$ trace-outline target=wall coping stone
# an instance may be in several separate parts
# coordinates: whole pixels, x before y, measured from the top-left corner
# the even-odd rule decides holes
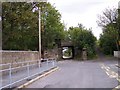
[[[0,52],[32,52],[30,53],[36,52],[40,52],[38,51],[17,51],[5,50],[0,50]]]

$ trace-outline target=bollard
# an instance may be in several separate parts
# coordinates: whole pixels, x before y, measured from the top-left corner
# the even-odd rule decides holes
[[[41,60],[40,62],[40,59],[38,65],[39,63],[39,70],[40,68]]]
[[[11,62],[9,65],[9,79],[10,89],[12,87],[11,82],[12,84],[12,71]]]
[[[48,66],[48,58],[47,60],[47,68]]]
[[[55,58],[54,60],[55,66],[57,66],[57,62]]]
[[[55,62],[53,58],[52,62],[53,68],[55,66]]]

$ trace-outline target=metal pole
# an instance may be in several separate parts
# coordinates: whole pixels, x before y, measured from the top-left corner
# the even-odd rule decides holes
[[[29,78],[30,72],[29,65],[29,61],[27,64],[27,68],[28,76]]]
[[[118,3],[118,48],[119,50],[117,51],[120,51],[120,42],[119,44],[120,40],[120,20],[119,22],[120,18],[120,0]]]
[[[47,62],[47,68],[48,66],[48,58],[46,62]]]
[[[0,2],[0,63],[2,63],[2,2]],[[0,87],[2,87],[2,73],[0,71]],[[2,67],[0,67],[1,71],[2,69]]]
[[[12,84],[12,71],[11,67],[12,69],[11,64],[9,64],[9,79],[10,89],[12,87],[11,82]]]
[[[40,10],[40,7],[38,7],[38,11],[39,11],[39,64],[41,63],[41,10]],[[39,66],[41,66],[39,65]]]
[[[55,62],[53,58],[52,60],[53,68],[55,66]]]

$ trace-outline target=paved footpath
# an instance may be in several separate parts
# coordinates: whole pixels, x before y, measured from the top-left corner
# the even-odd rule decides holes
[[[117,60],[113,59],[115,58],[109,59],[111,58],[108,58],[104,60],[103,59],[87,61],[79,61],[67,60],[58,62],[59,70],[53,73],[52,73],[45,77],[40,79],[26,87],[27,88],[114,88],[118,86],[118,80],[119,82],[118,75],[118,67],[116,67],[116,64],[118,64]]]
[[[40,74],[44,73],[44,72],[53,68],[56,67],[56,63],[55,61],[53,66],[53,62],[45,63],[47,62],[42,62],[41,65],[40,69],[38,64],[34,64],[33,66],[29,66],[29,73],[28,71],[28,67],[23,67],[18,69],[17,72],[14,71],[15,69],[12,69],[12,73],[13,71],[15,72],[13,73],[12,74],[11,78],[11,82],[12,84],[11,86],[12,88],[15,87],[21,86],[20,85],[25,83],[34,78]],[[2,75],[2,81],[1,79],[2,85],[1,83],[0,85],[1,85],[0,88],[0,89],[3,88],[7,88],[8,87],[9,88],[8,84],[9,86],[10,83],[10,77],[9,72],[8,74]],[[18,83],[15,83],[16,82]]]

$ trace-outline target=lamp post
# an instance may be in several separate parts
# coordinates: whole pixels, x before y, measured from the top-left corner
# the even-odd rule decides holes
[[[41,12],[40,7],[38,7],[39,17],[39,60],[41,60]]]
[[[39,62],[41,62],[41,9],[42,8],[38,7],[39,17],[38,16],[39,24]],[[47,2],[47,0],[41,0],[41,2]]]
[[[118,36],[119,42],[119,51],[120,49],[120,20],[119,22],[120,18],[120,0],[118,3],[118,32],[119,38]]]

